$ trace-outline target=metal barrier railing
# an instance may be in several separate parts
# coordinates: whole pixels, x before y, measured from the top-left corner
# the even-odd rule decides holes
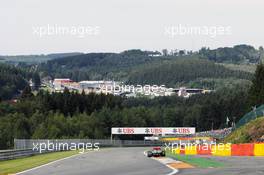
[[[264,115],[264,105],[262,105],[257,108],[255,108],[250,112],[244,115],[238,122],[237,124],[236,122],[236,128],[238,128],[244,125],[252,120],[253,120],[259,117],[263,117]]]
[[[35,151],[34,151],[31,149],[26,149],[22,150],[4,150],[0,151],[0,160],[7,160],[19,158],[23,157],[27,157],[35,155],[40,154],[39,152]],[[49,151],[43,151],[43,153],[47,153]]]

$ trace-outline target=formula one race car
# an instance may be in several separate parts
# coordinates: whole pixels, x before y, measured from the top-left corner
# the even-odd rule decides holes
[[[165,150],[164,150],[160,147],[154,147],[151,151],[147,151],[147,157],[165,157],[166,153],[165,154]]]

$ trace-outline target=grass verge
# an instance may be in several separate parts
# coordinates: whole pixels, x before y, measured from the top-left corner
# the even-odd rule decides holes
[[[195,157],[190,155],[183,155],[173,154],[169,151],[167,151],[166,154],[167,156],[178,160],[192,165],[196,167],[203,168],[211,168],[211,167],[215,168],[219,167],[223,167],[225,166],[224,163],[216,161],[206,158],[199,157]]]
[[[57,160],[68,157],[73,155],[78,154],[78,151],[66,151],[62,152],[48,153],[45,154],[37,155],[29,157],[12,160],[0,161],[0,175],[5,175],[20,172],[29,169],[46,164],[51,162]]]

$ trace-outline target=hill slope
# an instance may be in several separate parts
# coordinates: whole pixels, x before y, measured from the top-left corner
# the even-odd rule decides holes
[[[78,52],[74,52],[72,53],[57,53],[45,55],[44,54],[38,55],[25,55],[7,56],[0,56],[0,61],[2,62],[14,64],[21,63],[31,64],[35,64],[45,62],[49,60],[61,58],[71,56],[79,55],[83,54]]]
[[[48,74],[53,77],[67,77],[77,81],[92,79],[96,80],[101,79],[109,79],[122,80],[126,79],[127,75],[132,69],[136,69],[140,65],[152,63],[158,60],[165,60],[167,59],[160,56],[158,57],[152,57],[149,52],[145,51],[137,50],[130,50],[119,53],[91,53],[82,55],[72,56],[70,57],[51,60],[46,63],[40,64],[40,71]]]
[[[252,76],[250,73],[242,71],[228,69],[221,65],[216,64],[210,61],[199,59],[179,59],[176,61],[172,61],[155,66],[145,67],[141,69],[133,71],[129,77],[128,82],[134,84],[164,84],[170,86],[174,86],[178,83],[187,83],[191,81],[198,81],[196,80],[202,81],[202,79],[210,78],[213,79],[225,79],[229,78],[250,80]]]
[[[252,73],[240,70],[238,65],[235,70],[205,59],[201,59],[199,54],[195,53],[188,55],[170,55],[164,56],[160,55],[152,56],[154,52],[135,50],[129,50],[119,53],[92,53],[86,54],[51,60],[46,63],[42,63],[39,67],[39,70],[42,74],[44,76],[48,75],[55,78],[70,78],[75,81],[88,80],[100,80],[98,79],[123,81],[130,84],[155,84],[159,85],[163,84],[171,87],[186,86],[196,88],[203,88],[216,89],[223,85],[223,87],[233,86],[237,84],[250,84]]]
[[[256,140],[260,138],[264,135],[264,117],[261,117],[254,120],[239,128],[230,134],[225,140],[225,142],[238,143],[246,143],[258,141]]]

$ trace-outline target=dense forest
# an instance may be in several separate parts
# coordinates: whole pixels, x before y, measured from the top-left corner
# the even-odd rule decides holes
[[[254,47],[246,45],[239,45],[232,47],[220,48],[212,50],[208,48],[202,48],[199,52],[195,52],[182,50],[175,50],[169,51],[165,49],[160,53],[156,51],[155,52],[136,50],[130,50],[119,53],[93,53],[78,55],[55,59],[48,61],[39,65],[38,70],[41,74],[42,77],[48,76],[55,77],[70,78],[75,81],[88,80],[96,80],[100,79],[121,81],[133,84],[141,83],[156,84],[163,84],[175,87],[180,85],[185,86],[189,86],[191,83],[193,87],[216,89],[224,87],[227,83],[232,84],[233,79],[237,84],[240,80],[245,84],[250,82],[244,80],[250,80],[251,75],[243,70],[233,70],[229,67],[224,66],[217,63],[225,63],[241,64],[245,65],[258,63],[264,56],[262,46],[257,51]]]
[[[237,71],[228,69],[221,65],[216,64],[212,62],[206,60],[196,59],[179,59],[176,61],[162,64],[162,65],[147,67],[149,68],[142,68],[141,70],[131,71],[133,72],[129,75],[128,82],[134,84],[164,84],[171,87],[175,86],[178,83],[186,83],[200,79],[210,78],[215,79],[225,79],[229,78],[240,79],[250,80],[252,76],[250,73],[242,71]],[[202,85],[206,87],[206,84]]]
[[[131,51],[126,51],[119,53],[92,53],[81,55],[74,56],[58,59],[51,60],[46,63],[42,63],[39,67],[39,71],[43,73],[43,77],[44,76],[48,75],[52,77],[67,77],[72,79],[76,81],[87,80],[109,79],[113,79],[117,80],[126,79],[128,73],[133,69],[140,65],[145,64],[151,63],[161,59],[162,58],[157,58],[148,56],[156,52],[150,52],[138,50],[129,50]]]
[[[34,83],[35,82],[38,86],[40,83],[40,78],[38,74],[38,73],[25,70],[4,64],[1,64],[0,62],[0,100],[5,100],[10,99],[16,95],[18,95],[28,84],[28,80],[32,79]]]
[[[208,59],[212,61],[223,63],[258,63],[263,60],[264,56],[264,51],[263,47],[259,47],[259,48],[257,51],[253,46],[245,45],[237,45],[233,47],[227,47],[214,49],[206,48],[205,47],[200,50],[199,53],[201,57]]]
[[[66,89],[63,93],[49,93],[40,91],[35,97],[27,87],[23,92],[21,97],[17,103],[13,104],[5,102],[0,103],[0,149],[5,149],[13,146],[13,138],[33,138],[37,139],[46,138],[50,139],[55,138],[110,138],[110,127],[127,126],[161,126],[180,126],[196,126],[198,131],[216,128],[226,127],[225,123],[227,115],[231,118],[236,116],[236,122],[247,110],[247,89],[240,88],[234,89],[225,89],[210,94],[193,96],[188,99],[180,98],[176,96],[166,97],[160,97],[152,99],[144,98],[123,98],[111,95],[95,94],[91,94],[87,95],[70,92]]]

